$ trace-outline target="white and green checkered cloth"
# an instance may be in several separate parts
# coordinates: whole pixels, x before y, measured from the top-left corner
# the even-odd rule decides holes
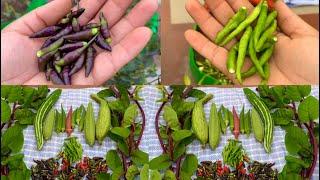
[[[140,101],[146,115],[146,126],[143,137],[141,142],[140,149],[149,153],[151,159],[161,154],[162,152],[155,130],[154,122],[157,111],[161,104],[157,100],[161,98],[161,93],[157,90],[155,86],[145,86],[142,90],[140,94],[144,101]],[[275,166],[280,172],[285,164],[285,159],[286,151],[284,141],[285,132],[277,126],[274,131],[274,135],[272,147],[272,153],[268,154],[264,151],[263,145],[257,142],[253,136],[240,135],[239,140],[242,141],[243,146],[251,159],[264,162],[275,162]],[[56,156],[63,144],[66,133],[58,134],[54,133],[52,139],[46,142],[43,147],[42,151],[37,151],[33,127],[31,126],[24,130],[25,140],[23,151],[25,155],[25,161],[28,167],[30,167],[34,164],[32,159],[45,159]],[[214,99],[205,105],[206,115],[208,119],[211,102],[215,102],[218,106],[223,105],[229,109],[234,105],[239,113],[243,104],[246,110],[250,109],[251,107],[244,94],[242,88],[224,88],[204,87],[199,89],[214,95]],[[88,88],[84,89],[64,89],[60,98],[55,106],[59,111],[61,102],[66,110],[72,105],[73,109],[77,108],[82,104],[86,106],[90,100],[90,94],[99,92],[103,88]],[[234,138],[229,129],[227,133],[221,137],[221,142],[214,152],[208,147],[202,149],[198,141],[196,141],[189,145],[187,149],[188,153],[193,153],[198,157],[199,161],[210,160],[221,160],[222,158],[221,153],[229,138]],[[71,135],[78,137],[82,144],[84,151],[84,156],[88,156],[90,157],[97,156],[104,157],[107,151],[115,148],[115,143],[108,138],[100,146],[97,142],[93,147],[89,147],[85,142],[84,138],[84,134],[75,130]],[[319,88],[315,85],[312,89],[312,94],[319,99]],[[313,179],[319,179],[319,160],[314,172]],[[93,103],[96,117],[99,109],[98,104]],[[141,120],[141,116],[137,118]]]

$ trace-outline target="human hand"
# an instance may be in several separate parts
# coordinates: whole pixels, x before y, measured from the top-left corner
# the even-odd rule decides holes
[[[111,45],[113,49],[111,53],[99,49],[95,61],[94,67],[89,77],[85,79],[85,73],[84,68],[72,76],[72,85],[100,85],[110,78],[123,66],[135,57],[146,45],[150,39],[152,34],[151,30],[144,26],[158,8],[158,4],[157,0],[141,0],[125,17],[124,15],[133,0],[80,0],[80,7],[85,8],[85,12],[80,16],[79,21],[81,25],[91,22],[99,22],[99,12],[102,11],[108,21],[111,33],[112,41]],[[49,84],[46,80],[44,72],[39,72],[36,54],[44,42],[44,39],[30,39],[28,36],[46,27],[55,24],[68,13],[72,7],[71,0],[55,0],[27,14],[4,29],[1,33],[1,84],[26,84],[30,85]]]
[[[312,84],[319,83],[319,32],[305,22],[287,7],[287,5],[283,2],[279,0],[275,2],[274,6],[278,13],[277,19],[281,32],[277,32],[278,41],[276,44],[273,56],[270,60],[270,78],[268,84],[272,85],[299,84]],[[213,43],[216,35],[236,12],[239,8],[243,6],[247,7],[250,13],[254,8],[248,0],[207,0],[206,2],[211,14],[196,0],[189,0],[185,6],[188,12],[200,27],[205,36],[198,32],[193,30],[187,30],[185,33],[185,38],[193,48],[203,56],[210,60],[214,66],[229,77],[232,81],[237,82],[234,74],[229,74],[226,65],[229,48],[238,40],[234,40],[224,47],[220,47]],[[258,74],[244,80],[243,85],[256,85],[260,83],[260,78]],[[243,69],[247,70],[251,64],[251,60],[247,59]]]

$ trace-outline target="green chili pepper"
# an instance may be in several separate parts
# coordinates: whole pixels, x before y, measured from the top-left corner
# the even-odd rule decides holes
[[[47,47],[42,49],[38,51],[37,52],[37,57],[40,57],[52,51],[55,51],[56,50],[63,44],[64,40],[65,39],[61,38],[59,39]]]
[[[265,80],[264,78],[261,82],[262,85],[267,85],[270,75],[270,67],[269,63],[266,63],[263,68],[264,68],[264,71],[266,75]]]
[[[224,41],[220,44],[218,45],[222,46],[226,45],[229,42],[239,34],[245,29],[259,16],[261,10],[262,0],[257,7],[256,5],[256,7],[248,17],[230,34],[226,37]]]
[[[260,14],[256,25],[253,32],[254,40],[254,45],[256,45],[257,44],[261,34],[263,32],[266,19],[267,19],[268,7],[267,3],[265,0],[262,5]]]
[[[265,76],[262,66],[259,61],[256,54],[254,47],[254,38],[253,35],[250,39],[249,46],[249,52],[250,58],[256,68],[256,69],[262,78],[265,78]]]
[[[260,60],[259,62],[261,66],[263,66],[268,62],[272,55],[274,50],[275,45],[273,45],[273,46],[269,48],[261,55]],[[253,75],[257,72],[256,67],[252,66],[249,70],[243,73],[242,72],[242,77],[245,78],[247,78]],[[265,75],[266,77],[266,74]]]
[[[275,10],[271,12],[268,16],[264,24],[264,29],[262,30],[266,30],[270,25],[276,18],[278,14],[277,11],[276,12]]]
[[[228,55],[227,64],[227,68],[230,74],[231,72],[231,74],[235,73],[236,69],[236,63],[237,51],[238,47],[236,46],[239,46],[239,43],[238,43],[234,45],[231,49]]]
[[[272,24],[269,28],[265,30],[258,42],[255,47],[255,49],[258,53],[261,50],[263,45],[270,36],[272,36],[272,34],[276,31],[277,25],[277,20],[274,20]]]
[[[252,27],[250,26],[248,26],[241,39],[239,44],[239,48],[237,60],[236,71],[236,76],[239,82],[242,83],[241,72],[241,70],[243,66],[246,54],[247,48],[251,35],[252,31]]]
[[[232,30],[236,29],[243,20],[245,20],[245,19],[247,15],[247,8],[245,7],[241,7],[237,13],[230,19],[224,28],[220,31],[218,33],[216,37],[215,42],[216,44],[220,44],[227,34],[231,32]]]

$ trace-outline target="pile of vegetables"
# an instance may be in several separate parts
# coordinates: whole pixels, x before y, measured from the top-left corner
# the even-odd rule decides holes
[[[230,74],[236,73],[236,77],[240,84],[242,84],[244,79],[252,76],[258,73],[262,79],[262,83],[267,84],[270,74],[270,67],[268,61],[272,56],[277,40],[276,34],[277,24],[277,11],[268,12],[268,3],[264,0],[262,0],[248,16],[246,7],[241,7],[237,13],[230,19],[225,27],[220,31],[218,33],[214,41],[217,45],[224,46],[243,32],[239,42],[233,45],[229,52],[226,65]],[[249,56],[252,63],[251,67],[243,72],[243,67],[246,56]]]
[[[91,23],[84,25],[79,25],[78,19],[86,9],[82,8],[78,8],[78,9],[69,13],[55,25],[47,27],[31,35],[30,38],[38,38],[49,37],[44,43],[41,48],[37,53],[39,71],[44,72],[48,81],[51,80],[54,84],[63,85],[71,85],[71,76],[79,71],[84,65],[85,69],[85,76],[88,77],[92,70],[94,65],[94,61],[97,51],[93,45],[94,43],[103,50],[112,51],[110,44],[111,42],[111,36],[106,18],[102,12],[100,14],[100,23]]]

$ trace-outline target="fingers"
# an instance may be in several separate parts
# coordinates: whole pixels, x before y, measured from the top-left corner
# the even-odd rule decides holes
[[[141,26],[144,26],[147,22],[152,16],[158,8],[158,4],[157,0],[141,0],[130,12],[127,16],[123,18],[116,24],[112,27],[111,32],[113,36],[113,44],[116,44],[124,37],[130,32],[134,29]]]
[[[92,20],[103,6],[108,0],[82,0],[79,2],[79,6],[82,8],[85,8],[85,12],[79,17],[79,23],[82,25],[87,23]]]
[[[142,49],[146,46],[151,37],[152,33],[150,29],[145,27],[140,27],[135,29],[119,42],[113,49],[112,53],[100,53],[96,58],[93,73],[94,80],[95,84],[101,84],[112,77],[118,70],[139,54]]]
[[[252,4],[247,0],[226,0],[233,10],[236,12],[242,7],[243,7],[243,6],[248,8],[248,12],[251,12],[254,8]]]
[[[275,4],[275,9],[278,13],[278,17],[277,17],[280,28],[283,32],[291,38],[294,38],[303,35],[303,36],[308,35],[313,35],[317,34],[317,31],[308,24],[305,22],[297,15],[282,1],[276,1]]]
[[[210,10],[213,15],[217,20],[220,24],[225,25],[226,25],[229,19],[234,15],[234,11],[233,10],[228,3],[224,0],[216,0],[212,1],[206,1],[206,3],[208,6]]]
[[[105,4],[99,11],[99,12],[103,12],[105,16],[108,21],[109,26],[111,27],[123,17],[123,16],[132,2],[132,0],[108,0]],[[99,13],[97,13],[93,20],[94,21],[99,21]]]
[[[200,27],[201,29],[209,39],[213,40],[217,33],[222,29],[222,25],[208,13],[206,9],[200,4],[198,0],[188,0],[186,4],[186,9],[188,12]]]
[[[20,33],[23,34],[29,35],[42,29],[48,26],[54,25],[69,12],[72,6],[72,4],[70,0],[54,0],[47,4],[41,7],[40,7],[24,16],[11,24],[6,30],[15,30]]]
[[[185,37],[186,39],[193,48],[203,56],[208,59],[211,60],[212,64],[216,67],[223,73],[227,75],[228,74],[229,74],[226,67],[226,62],[228,53],[227,50],[214,44],[206,38],[200,33],[196,31],[192,30],[187,30],[185,33]]]

